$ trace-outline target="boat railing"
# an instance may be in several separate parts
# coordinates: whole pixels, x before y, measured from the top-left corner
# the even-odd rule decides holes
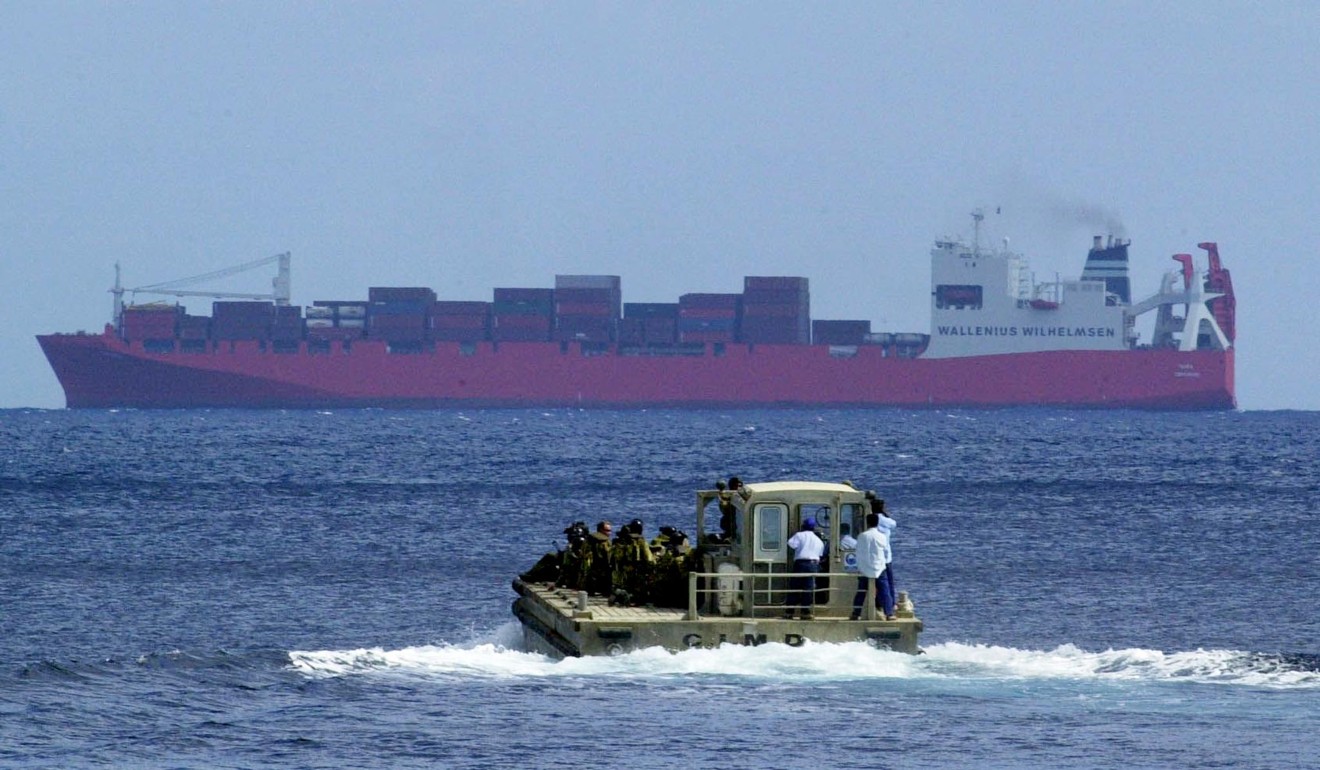
[[[802,591],[793,578],[817,578],[816,596],[834,596],[837,601],[815,601],[813,608],[850,612],[859,574],[852,572],[822,572],[814,573],[721,571],[717,572],[692,572],[688,574],[687,620],[701,620],[703,608],[719,617],[755,617],[799,607],[787,603],[794,594]],[[868,579],[860,618],[868,621],[885,618],[875,607],[878,588],[875,579]],[[819,586],[820,579],[831,580],[828,588]],[[847,599],[842,604],[837,600],[841,596]],[[845,581],[835,585],[834,580]]]

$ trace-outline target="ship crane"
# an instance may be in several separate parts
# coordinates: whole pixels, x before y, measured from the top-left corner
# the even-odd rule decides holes
[[[114,298],[113,313],[114,325],[119,326],[123,311],[123,296],[126,291],[136,297],[137,292],[179,297],[194,296],[228,299],[272,300],[276,305],[284,306],[290,304],[291,292],[291,252],[283,253],[195,276],[128,289],[122,288],[120,265],[115,263],[115,284],[110,290]],[[278,272],[272,283],[272,291],[268,293],[249,293],[179,288],[234,275],[242,272],[278,263]]]
[[[1202,337],[1208,337],[1209,347],[1219,350],[1228,350],[1234,342],[1221,325],[1213,309],[1216,302],[1226,297],[1232,302],[1231,284],[1223,291],[1213,291],[1209,280],[1201,280],[1190,254],[1175,254],[1172,259],[1180,263],[1181,269],[1165,274],[1159,292],[1131,306],[1127,312],[1129,320],[1153,310],[1158,310],[1152,344],[1156,347],[1176,347],[1182,351],[1193,351],[1201,347]],[[1174,316],[1174,308],[1177,304],[1185,306],[1185,316]],[[1211,275],[1218,260],[1217,250],[1213,250]],[[1202,244],[1203,248],[1214,244]]]

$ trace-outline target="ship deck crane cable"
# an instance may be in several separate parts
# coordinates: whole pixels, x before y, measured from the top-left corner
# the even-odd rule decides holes
[[[115,263],[115,284],[109,291],[114,296],[113,321],[117,327],[122,319],[123,307],[123,295],[126,291],[135,297],[137,293],[157,294],[180,297],[187,296],[200,296],[221,299],[237,299],[270,300],[281,307],[290,304],[291,292],[291,252],[284,252],[272,256],[251,261],[199,275],[127,289],[122,287],[120,265]],[[187,290],[178,287],[190,286],[259,268],[271,264],[278,264],[278,272],[272,283],[272,291],[268,293],[231,292],[208,290]]]

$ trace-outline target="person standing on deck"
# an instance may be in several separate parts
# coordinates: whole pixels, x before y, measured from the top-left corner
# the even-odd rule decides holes
[[[889,547],[886,533],[879,528],[880,515],[874,511],[866,515],[866,529],[857,537],[856,554],[858,573],[858,588],[854,598],[851,620],[860,619],[869,583],[873,581],[876,587],[876,603],[881,606],[886,615],[892,615],[892,604],[886,607],[884,603],[881,577],[887,563]]]
[[[810,620],[814,618],[814,598],[816,583],[815,575],[819,572],[819,562],[825,551],[825,545],[819,536],[814,533],[818,522],[813,518],[807,518],[802,524],[801,529],[788,540],[788,546],[794,550],[791,584],[793,589],[788,598],[788,602],[785,607],[785,618],[792,618],[794,606],[800,610],[802,620]]]
[[[879,597],[887,619],[894,619],[897,594],[893,574],[893,553],[892,544],[893,532],[897,525],[896,521],[887,515],[885,500],[874,497],[871,501],[872,512],[878,515],[877,528],[884,533],[886,562],[884,570],[880,577],[880,583],[877,587]]]

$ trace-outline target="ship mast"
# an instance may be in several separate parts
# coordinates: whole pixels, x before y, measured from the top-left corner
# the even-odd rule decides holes
[[[124,291],[121,281],[121,266],[117,261],[114,265],[115,273],[115,277],[114,286],[108,291],[113,294],[112,317],[112,323],[117,329],[120,325],[123,311],[123,297]]]
[[[985,216],[982,208],[977,208],[971,214],[974,221],[973,255],[980,256],[979,247],[979,243],[981,222],[984,220]]]

